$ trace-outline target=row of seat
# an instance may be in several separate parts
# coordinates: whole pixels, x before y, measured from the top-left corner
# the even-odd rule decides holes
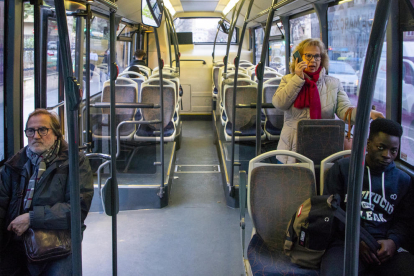
[[[240,180],[240,196],[243,258],[244,257],[244,224],[246,195],[245,191],[247,187],[247,203],[248,211],[253,223],[253,229],[247,252],[247,259],[243,259],[247,275],[319,275],[319,270],[306,269],[291,263],[290,258],[283,254],[284,239],[287,225],[298,206],[307,199],[316,194],[316,188],[314,164],[312,160],[298,153],[287,151],[280,151],[276,150],[262,154],[251,160],[249,164],[248,175],[241,171]],[[320,176],[321,180],[325,179],[326,173],[336,160],[351,154],[351,150],[336,153],[322,160]],[[273,164],[263,163],[266,159],[281,155],[286,155],[294,158],[301,163],[287,164]],[[323,181],[321,181],[320,191],[323,191]],[[286,185],[286,180],[289,180],[289,185]]]
[[[236,118],[232,119],[233,99],[233,94],[235,70],[234,65],[228,65],[228,73],[224,74],[224,63],[215,63],[213,67],[213,96],[216,100],[218,104],[220,112],[220,117],[224,130],[226,140],[230,142],[232,134],[232,124],[235,123],[235,128],[236,132],[235,139],[237,141],[255,140],[256,134],[256,110],[252,109],[236,109]],[[257,80],[254,72],[255,66],[247,61],[241,61],[238,73],[237,96],[237,100],[236,104],[250,104],[257,102]],[[262,124],[264,124],[264,130],[261,139],[277,140],[279,139],[284,119],[282,111],[273,108],[262,110]],[[271,103],[272,98],[281,80],[281,75],[271,68],[266,68],[264,77],[265,81],[263,87],[263,103]]]
[[[138,66],[141,73],[130,71],[129,67],[122,73],[118,77],[115,83],[116,103],[145,103],[160,104],[160,90],[159,71],[152,71],[146,66]],[[139,124],[140,121],[155,121],[160,120],[160,108],[117,108],[117,115],[116,122],[119,128],[119,139],[125,141],[160,141],[160,128],[159,124]],[[181,97],[179,78],[175,75],[171,74],[169,70],[163,70],[163,91],[164,113],[164,141],[173,141],[177,134],[176,130],[180,124],[179,115],[179,105]],[[92,129],[93,137],[97,139],[109,139],[108,121],[109,115],[109,108],[102,108],[102,114],[96,114]],[[110,103],[110,81],[106,81],[102,91],[101,102],[106,103]]]

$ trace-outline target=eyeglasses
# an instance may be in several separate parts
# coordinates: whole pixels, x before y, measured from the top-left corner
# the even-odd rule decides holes
[[[31,128],[29,128],[25,130],[25,133],[28,138],[31,138],[35,136],[35,132],[37,131],[40,137],[41,136],[46,136],[48,134],[48,130],[51,128],[41,127],[37,129]]]
[[[320,61],[321,59],[321,55],[319,54],[311,55],[313,54],[304,54],[306,60],[311,61],[314,57],[315,61]]]

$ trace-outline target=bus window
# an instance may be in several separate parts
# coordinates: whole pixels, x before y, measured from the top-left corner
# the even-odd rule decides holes
[[[279,40],[275,40],[277,41],[269,41],[269,67],[276,69],[277,71],[283,75],[287,74],[286,73],[285,66],[285,41]]]
[[[4,121],[4,70],[4,17],[4,1],[1,1],[0,4],[0,132],[1,130],[0,139],[0,162],[4,160],[5,158],[5,153],[4,140],[5,136]]]
[[[178,18],[174,20],[174,25],[177,32],[192,32],[193,36],[193,43],[213,43],[216,35],[218,23],[221,18]],[[220,31],[217,37],[217,43],[227,43],[228,35]],[[237,43],[236,34],[236,29],[233,34],[231,42],[233,43]]]
[[[329,75],[340,79],[343,87],[353,105],[357,105],[359,86],[361,80],[372,23],[377,3],[360,1],[361,2],[346,2],[328,8],[328,53],[330,60]],[[386,47],[384,42],[374,91],[373,104],[377,110],[385,114],[386,110]]]
[[[402,84],[402,97],[401,124],[403,128],[403,136],[401,139],[401,145],[400,158],[409,164],[414,165],[414,52],[412,48],[414,43],[414,32],[403,32],[403,61]]]
[[[320,36],[319,20],[318,19],[316,13],[312,13],[308,14],[296,18],[290,19],[290,45],[291,51],[303,40],[309,38],[319,38]]]
[[[269,67],[276,69],[280,73],[284,75],[286,73],[285,66],[285,41],[280,39],[285,32],[283,26],[281,22],[273,22],[270,32],[269,47]],[[279,38],[276,37],[279,36]]]
[[[130,56],[130,52],[131,42],[121,41],[117,41],[116,44],[116,49],[117,63],[119,67],[119,71],[121,72],[125,70],[128,66],[128,65],[132,58]]]
[[[91,73],[90,94],[91,96],[97,93],[102,91],[102,87],[104,82],[109,79],[108,72],[108,65],[110,57],[109,44],[109,21],[108,19],[95,16],[93,20],[91,26],[90,45],[90,67]],[[116,58],[118,59],[118,54]]]
[[[35,106],[34,93],[34,13],[33,6],[25,2],[24,7],[24,22],[23,57],[23,122],[26,122],[29,114],[33,111]],[[24,135],[24,145],[27,146],[27,139]],[[23,123],[23,129],[26,127]]]
[[[258,27],[254,29],[255,43],[255,58],[254,63],[256,64],[260,61],[262,50],[263,41],[264,37],[264,30],[262,27]]]

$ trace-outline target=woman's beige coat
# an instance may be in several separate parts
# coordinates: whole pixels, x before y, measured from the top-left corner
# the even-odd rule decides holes
[[[309,108],[298,109],[293,106],[295,100],[305,82],[306,81],[295,74],[290,74],[283,77],[277,90],[272,99],[273,105],[284,112],[284,123],[277,149],[280,150],[290,150],[296,152],[297,132],[297,122],[303,119],[310,119],[310,115]],[[320,77],[316,83],[318,88],[321,104],[321,115],[322,119],[334,119],[336,114],[339,118],[343,119],[348,108],[352,106],[339,80],[333,77],[326,75],[326,71],[324,67],[320,73]],[[296,162],[294,158],[288,158],[285,156],[278,156],[279,160],[284,163],[291,163]],[[356,109],[354,109],[352,113],[352,122],[355,122]]]

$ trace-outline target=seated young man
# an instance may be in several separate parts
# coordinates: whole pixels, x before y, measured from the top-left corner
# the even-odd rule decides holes
[[[396,168],[394,161],[398,154],[403,128],[396,122],[386,119],[376,119],[371,123],[369,136],[367,144],[367,152],[365,160],[361,207],[361,225],[375,238],[381,247],[377,252],[371,252],[364,242],[360,242],[360,253],[359,270],[360,274],[389,275],[414,275],[411,266],[414,262],[414,256],[407,252],[400,253],[396,251],[410,240],[409,234],[411,230],[409,224],[413,217],[413,184],[409,175]],[[341,207],[346,209],[348,176],[350,159],[346,158],[337,162],[329,171],[325,183],[324,194],[328,195],[338,193],[341,197]],[[343,275],[344,263],[344,232],[342,228],[323,256],[321,266],[321,275]]]
[[[147,53],[143,50],[138,49],[140,50],[135,51],[134,56],[134,58],[129,65],[129,66],[140,65],[146,66],[145,60],[146,54]]]

